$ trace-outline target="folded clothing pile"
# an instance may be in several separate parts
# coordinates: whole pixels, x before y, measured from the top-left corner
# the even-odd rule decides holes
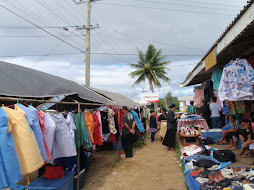
[[[254,183],[254,170],[250,168],[242,167],[236,168],[232,167],[228,167],[220,170],[215,170],[195,169],[191,170],[189,174],[190,175],[195,178],[195,179],[199,184],[200,182],[200,190],[218,189],[218,190],[222,189],[226,187],[230,187],[232,189],[242,189],[243,185],[245,184],[249,184]]]

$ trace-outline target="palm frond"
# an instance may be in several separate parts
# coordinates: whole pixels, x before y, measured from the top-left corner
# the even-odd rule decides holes
[[[153,81],[155,86],[160,87],[161,87],[161,85],[158,79],[154,73],[152,72],[154,71],[150,71],[150,73],[152,77],[152,81]]]
[[[141,74],[138,78],[133,84],[132,87],[135,85],[139,84],[144,81],[145,81],[146,77],[145,74]]]
[[[142,64],[138,63],[139,64],[135,63],[137,64],[133,63],[128,64],[133,68],[142,69],[144,66]]]
[[[143,74],[145,74],[145,70],[144,69],[140,69],[135,71],[134,71],[129,74],[132,78],[134,78]]]

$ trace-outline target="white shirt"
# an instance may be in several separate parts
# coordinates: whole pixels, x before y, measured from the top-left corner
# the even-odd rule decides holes
[[[55,131],[56,126],[54,122],[48,113],[46,113],[44,119],[45,130],[44,137],[50,152],[51,154],[52,152],[53,141],[54,137]]]
[[[62,114],[53,114],[51,113],[50,115],[54,122],[56,126],[56,130],[55,132],[52,150],[52,155],[53,159],[65,157],[69,157],[76,156],[77,154],[75,142],[74,142],[70,132],[66,121]]]
[[[74,122],[74,120],[71,112],[70,111],[67,115],[66,120],[70,133],[74,141],[75,141],[75,130],[77,130],[76,126]]]
[[[246,100],[250,100],[254,99],[254,93],[253,89],[254,85],[254,70],[251,65],[250,65],[246,59],[237,59],[234,61],[229,62],[224,68],[218,91],[218,95],[221,101],[227,100],[231,101]]]
[[[214,117],[220,117],[220,113],[219,113],[221,109],[221,108],[220,104],[216,103],[211,103],[209,107],[210,107],[211,113],[211,118]]]

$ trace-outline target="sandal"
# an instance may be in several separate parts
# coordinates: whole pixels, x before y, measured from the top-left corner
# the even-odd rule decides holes
[[[236,147],[231,147],[231,150],[238,150],[238,148]]]
[[[219,145],[224,145],[228,143],[224,143],[217,141],[216,144]]]
[[[234,148],[230,145],[228,146],[225,147],[227,148]]]
[[[252,162],[248,163],[252,166],[254,166],[254,162]]]
[[[247,158],[252,156],[252,153],[250,153],[246,155],[242,155],[241,158]]]

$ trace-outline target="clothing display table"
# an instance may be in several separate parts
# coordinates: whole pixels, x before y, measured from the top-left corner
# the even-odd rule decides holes
[[[205,119],[199,119],[195,120],[187,119],[180,119],[178,122],[178,129],[180,129],[182,127],[189,127],[193,126],[197,127],[202,128],[207,131],[209,128],[209,127]]]

